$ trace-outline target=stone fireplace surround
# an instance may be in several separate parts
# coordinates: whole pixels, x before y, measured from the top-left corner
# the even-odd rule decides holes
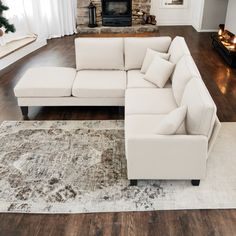
[[[138,11],[142,10],[148,14],[150,14],[151,2],[151,0],[132,0],[132,26],[130,27],[103,27],[102,24],[102,1],[100,0],[92,0],[93,3],[96,7],[97,21],[98,27],[94,28],[89,28],[88,25],[89,19],[88,14],[88,6],[90,2],[90,0],[78,0],[77,22],[78,28],[77,26],[78,32],[79,33],[103,33],[101,32],[107,33],[111,32],[112,33],[123,33],[132,32],[130,33],[139,32],[154,32],[158,31],[158,27],[153,25],[141,25],[142,17],[143,16],[138,15]]]

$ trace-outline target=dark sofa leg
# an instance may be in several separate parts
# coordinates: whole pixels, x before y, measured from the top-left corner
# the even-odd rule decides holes
[[[132,179],[131,181],[130,179],[130,186],[137,186],[137,180],[136,179]]]
[[[195,186],[199,186],[200,184],[200,180],[191,180],[192,185]]]
[[[24,118],[28,118],[28,107],[26,106],[22,106],[24,107],[20,107],[21,109],[22,114]]]

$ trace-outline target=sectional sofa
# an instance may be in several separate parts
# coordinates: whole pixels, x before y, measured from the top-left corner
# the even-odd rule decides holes
[[[205,178],[208,154],[211,150],[220,128],[220,123],[216,114],[216,107],[205,85],[190,53],[184,38],[178,36],[172,41],[170,37],[150,37],[148,38],[79,38],[75,39],[76,63],[76,68],[50,67],[33,68],[28,70],[15,87],[14,91],[24,116],[28,116],[28,106],[125,106],[125,140],[127,164],[127,173],[132,185],[137,184],[137,179],[191,179],[193,185],[199,185],[201,179]],[[144,78],[141,68],[148,49],[169,55],[169,62],[175,65],[175,69],[163,88],[158,87]],[[184,122],[175,134],[164,135],[156,133],[156,126],[174,110],[184,105],[187,110]]]

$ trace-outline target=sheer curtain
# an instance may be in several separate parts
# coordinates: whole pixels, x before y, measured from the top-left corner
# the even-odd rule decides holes
[[[40,17],[44,23],[41,28],[44,33],[47,37],[48,38],[59,37],[76,33],[76,19],[77,1],[75,0],[41,0],[40,13]]]
[[[27,37],[32,36],[32,35],[31,31],[30,31],[24,6],[24,0],[3,0],[2,2],[10,8],[8,9],[10,10],[4,11],[4,15],[8,20],[9,18],[10,23],[14,24],[15,28],[16,28],[16,32],[14,33],[8,32],[10,33],[6,34],[2,37],[0,37],[0,45],[4,45],[9,42],[15,40],[21,39]]]
[[[76,26],[77,4],[77,0],[5,0],[3,1],[8,7],[9,5],[10,10],[6,11],[6,16],[10,22],[14,24],[16,28],[16,32],[7,34],[0,38],[2,44],[4,43],[34,34],[37,34],[39,38],[47,39],[69,35],[76,33]]]

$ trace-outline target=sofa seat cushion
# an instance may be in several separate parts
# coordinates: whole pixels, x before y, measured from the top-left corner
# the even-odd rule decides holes
[[[144,79],[144,74],[139,70],[131,70],[127,72],[127,80],[128,80],[127,84],[127,88],[156,88],[156,85]],[[171,88],[171,80],[168,80],[164,88]]]
[[[163,89],[156,88],[154,89],[150,88],[148,89],[127,89],[126,91],[125,104],[125,111],[126,115],[133,114],[166,114],[178,107],[177,106],[171,88],[161,88]]]
[[[168,52],[170,55],[169,61],[175,64],[177,64],[177,63],[183,55],[190,55],[190,52],[184,38],[182,37],[176,36],[178,37],[175,37],[171,44]]]
[[[75,80],[73,86],[72,92],[73,96],[77,97],[92,98],[123,98],[125,94],[126,84],[126,72],[124,71],[107,70],[101,71],[103,70],[84,70],[78,72]]]
[[[130,115],[126,116],[125,121],[125,132],[126,136],[130,136],[134,137],[137,135],[145,135],[156,134],[156,128],[163,120],[168,115],[158,114],[143,114],[141,115]],[[186,134],[185,128],[184,124],[183,126],[182,124],[178,130],[178,133],[182,134]]]
[[[72,87],[76,74],[76,70],[72,68],[56,67],[41,67],[37,68],[32,68],[27,71],[19,81],[14,89],[15,95],[17,97],[66,97],[72,95]]]
[[[171,38],[169,37],[140,37],[136,37],[134,38],[126,38],[124,39],[125,53],[125,68],[126,70],[137,69],[141,69],[146,53],[148,48],[162,53],[166,53],[168,50],[171,42]]]
[[[213,127],[215,123],[216,119],[216,107],[211,97],[202,80],[198,78],[192,78],[188,83],[184,91],[183,96],[181,103],[181,106],[187,105],[186,125],[186,129],[189,134],[196,135],[204,135],[210,138],[212,133]]]

